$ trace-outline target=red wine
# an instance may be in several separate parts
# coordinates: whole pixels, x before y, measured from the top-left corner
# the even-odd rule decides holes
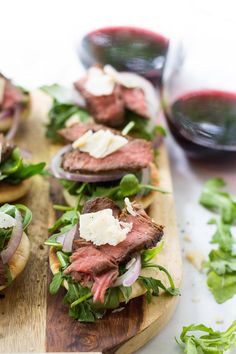
[[[86,68],[98,63],[103,65],[110,64],[118,70],[129,71],[135,72],[146,77],[154,83],[160,83],[165,63],[169,43],[168,39],[159,34],[143,29],[128,27],[107,27],[88,33],[82,40],[79,50],[79,55],[82,62]]]
[[[186,151],[191,157],[202,157],[224,155],[232,155],[236,156],[236,93],[227,92],[215,90],[202,90],[188,93],[178,98],[170,107],[170,112],[166,112],[167,119],[171,132],[177,141]]]

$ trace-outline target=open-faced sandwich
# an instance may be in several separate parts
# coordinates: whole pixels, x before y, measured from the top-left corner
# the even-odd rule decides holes
[[[14,85],[11,81],[1,74],[0,75],[0,133],[6,133],[7,139],[12,139],[17,131],[20,120],[25,118],[28,116],[30,107],[30,97],[28,92],[22,88]]]
[[[157,115],[159,110],[160,100],[157,92],[149,81],[136,74],[127,72],[117,72],[111,65],[107,65],[103,68],[96,66],[90,68],[85,77],[75,82],[75,92],[67,90],[57,85],[45,86],[42,89],[54,98],[53,105],[49,113],[49,122],[47,128],[47,136],[54,141],[60,141],[60,137],[57,133],[61,128],[70,126],[75,123],[91,123],[93,122],[122,130],[128,125],[130,130],[132,127],[132,135],[149,140],[153,140],[159,133],[163,134],[163,128],[157,125]]]
[[[137,138],[133,138],[119,131],[100,125],[92,123],[85,124],[77,123],[68,128],[61,129],[59,134],[70,143],[62,148],[55,156],[52,161],[51,168],[53,175],[60,180],[64,188],[64,195],[68,205],[80,207],[88,200],[95,197],[106,196],[117,202],[123,201],[125,197],[136,198],[143,207],[147,208],[153,200],[156,191],[164,191],[158,187],[159,182],[157,169],[154,163],[154,156],[151,142]]]
[[[55,294],[61,286],[66,288],[67,292],[64,298],[64,303],[70,306],[69,314],[77,320],[85,322],[92,322],[102,317],[108,309],[118,308],[133,298],[146,294],[149,302],[152,296],[158,296],[160,291],[164,291],[171,295],[177,295],[178,292],[170,275],[166,269],[157,263],[157,255],[163,247],[161,240],[163,235],[163,226],[156,224],[136,202],[132,203],[126,198],[126,207],[121,210],[111,199],[105,197],[92,199],[85,204],[81,214],[74,209],[66,212],[55,224],[50,230],[52,234],[46,242],[50,246],[50,267],[54,276],[50,286],[50,293]],[[154,269],[165,273],[167,282],[153,276]]]
[[[32,217],[31,211],[26,207],[20,204],[16,205],[5,204],[0,207],[0,290],[2,290],[11,284],[12,282],[24,269],[28,260],[30,252],[30,245],[28,237],[26,234],[26,230],[28,226],[31,221]]]
[[[30,177],[31,177],[42,172],[45,166],[45,163],[31,164],[24,162],[21,153],[20,149],[12,143],[5,139],[3,135],[0,134],[0,204],[17,200],[25,195],[28,191],[31,185]]]

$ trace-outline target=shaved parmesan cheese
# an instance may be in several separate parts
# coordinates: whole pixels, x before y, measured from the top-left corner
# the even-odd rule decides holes
[[[102,129],[94,133],[90,130],[88,131],[74,142],[72,145],[74,149],[78,148],[80,151],[89,153],[90,156],[97,158],[102,158],[111,154],[122,147],[128,143],[128,140],[122,136],[113,134],[111,131],[107,130],[102,130]]]
[[[129,199],[129,198],[126,197],[124,200],[124,201],[126,205],[127,211],[128,211],[130,215],[134,216],[138,215],[137,214],[134,210],[132,206],[132,204]]]
[[[128,72],[120,72],[116,71],[113,67],[109,65],[105,65],[104,70],[105,74],[109,75],[114,81],[114,82],[118,83],[127,88],[139,88],[143,90],[145,97],[147,105],[148,111],[150,117],[156,117],[158,112],[158,104],[157,95],[153,86],[150,82],[141,76],[137,74]]]
[[[0,211],[0,228],[10,228],[16,225],[16,220],[11,216]]]
[[[87,241],[90,241],[97,245],[109,244],[114,246],[125,240],[127,235],[132,229],[132,223],[127,223],[121,222],[113,216],[111,209],[106,209],[93,213],[81,214],[80,219],[80,236]]]
[[[110,95],[113,91],[114,89],[115,83],[111,76],[105,74],[102,69],[95,67],[93,67],[88,70],[88,76],[87,80],[85,84],[85,89],[90,93],[96,96]]]
[[[6,82],[5,79],[0,77],[0,106],[3,102],[4,96],[5,86]]]

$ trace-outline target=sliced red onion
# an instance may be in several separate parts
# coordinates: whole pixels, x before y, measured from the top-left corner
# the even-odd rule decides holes
[[[62,244],[64,243],[64,240],[67,233],[66,232],[64,233],[59,235],[56,239],[56,241]]]
[[[16,211],[15,216],[16,224],[13,228],[10,240],[9,241],[6,249],[5,249],[1,252],[1,256],[3,264],[7,264],[14,254],[20,243],[22,238],[23,230],[22,218],[20,213],[17,208]]]
[[[114,287],[116,287],[122,285],[126,287],[128,287],[132,285],[138,278],[140,274],[141,270],[141,258],[140,254],[137,254],[135,257],[136,261],[130,266],[131,267],[127,270],[128,271],[119,277],[117,279],[113,286]]]
[[[6,109],[1,112],[0,113],[0,121],[2,121],[9,117],[10,116],[12,112],[11,109]]]
[[[93,183],[98,182],[103,182],[117,180],[121,179],[128,172],[124,171],[107,174],[82,174],[78,172],[79,173],[71,173],[62,169],[60,166],[62,157],[65,153],[70,151],[71,149],[72,151],[72,145],[67,145],[60,150],[59,150],[57,154],[53,157],[51,165],[51,170],[53,174],[56,178],[59,178],[73,181],[84,182],[89,182]]]
[[[12,140],[16,133],[19,125],[20,119],[22,108],[21,106],[17,105],[14,110],[13,119],[12,125],[10,129],[6,135],[6,139],[8,140]]]
[[[72,247],[74,238],[76,233],[77,227],[77,225],[74,225],[66,234],[64,239],[62,251],[67,252],[72,252]]]

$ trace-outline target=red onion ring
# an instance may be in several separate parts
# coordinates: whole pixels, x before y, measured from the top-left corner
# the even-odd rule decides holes
[[[74,225],[66,234],[63,242],[63,246],[62,251],[67,252],[72,252],[72,247],[74,238],[76,233],[77,227],[77,225]]]
[[[154,138],[152,142],[152,145],[154,149],[156,149],[160,146],[163,141],[163,137],[162,135],[157,133],[157,134]]]
[[[10,259],[11,259],[19,245],[21,241],[23,233],[23,229],[22,218],[21,213],[16,208],[15,216],[16,224],[13,228],[12,232],[11,237],[8,243],[7,248],[2,251],[0,255],[1,255],[2,260],[3,264],[4,264],[8,263]]]
[[[11,115],[12,111],[10,109],[6,109],[1,112],[0,113],[0,121],[2,121],[9,117]]]
[[[21,113],[22,107],[18,105],[17,105],[14,110],[13,118],[13,122],[12,125],[10,129],[6,135],[6,139],[8,140],[12,140],[16,133],[19,125]]]
[[[117,278],[116,282],[113,285],[113,287],[116,287],[122,285],[126,287],[128,287],[132,285],[138,278],[140,274],[141,270],[141,258],[140,254],[138,254],[135,256],[136,260],[135,261],[127,271],[126,273]]]
[[[113,174],[99,174],[95,175],[91,174],[71,173],[64,170],[60,167],[61,163],[61,159],[64,154],[72,149],[72,145],[67,145],[60,150],[59,150],[57,154],[53,157],[51,165],[51,170],[55,178],[64,179],[72,181],[85,182],[89,182],[93,183],[98,182],[103,182],[117,180],[121,179],[123,176],[127,174],[127,172],[126,171],[111,173]]]

